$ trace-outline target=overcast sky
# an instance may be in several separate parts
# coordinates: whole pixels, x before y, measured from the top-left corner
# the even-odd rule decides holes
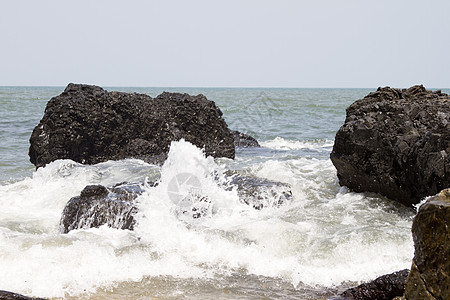
[[[407,87],[416,84],[423,84],[428,88],[450,88],[450,1],[402,1],[368,0],[250,1],[246,0],[232,1],[155,1],[113,0],[41,1],[1,0],[0,8],[0,85],[29,85],[64,86],[70,82],[95,84],[105,86],[221,87],[365,87],[372,88],[380,86]]]

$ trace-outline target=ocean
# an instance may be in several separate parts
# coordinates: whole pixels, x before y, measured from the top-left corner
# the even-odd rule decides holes
[[[184,141],[173,142],[167,161],[163,166],[152,165],[136,159],[106,162],[95,165],[84,165],[68,160],[59,160],[37,170],[29,161],[28,151],[31,132],[41,119],[48,99],[63,92],[64,87],[0,87],[0,289],[37,297],[64,299],[325,299],[348,288],[385,274],[410,267],[414,249],[410,229],[415,211],[373,193],[354,193],[339,185],[334,167],[329,158],[336,132],[344,121],[346,107],[376,89],[270,89],[246,88],[104,88],[110,90],[143,93],[155,97],[163,91],[205,95],[219,106],[230,128],[250,134],[258,140],[262,147],[237,149],[235,160],[206,158],[202,150]],[[139,197],[139,212],[134,232],[103,227],[60,233],[59,223],[65,203],[89,184],[113,185],[122,182],[143,182],[148,180],[161,182],[155,187],[144,185],[145,192]],[[293,198],[281,206],[271,205],[274,196],[269,192],[264,197],[265,207],[258,211],[240,201],[235,191],[223,189],[216,176],[233,169],[243,174],[290,184]],[[200,193],[211,200],[211,208],[206,216],[197,219],[181,218],[176,213],[170,183],[178,174],[188,174],[196,178]]]

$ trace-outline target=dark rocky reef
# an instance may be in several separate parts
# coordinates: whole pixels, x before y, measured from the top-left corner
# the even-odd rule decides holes
[[[42,298],[37,298],[29,297],[19,294],[2,290],[0,290],[0,300],[46,300]]]
[[[438,193],[442,189],[450,186],[450,96],[439,91],[432,92],[427,90],[422,86],[414,86],[408,89],[399,90],[387,87],[381,88],[362,99],[355,102],[347,108],[345,123],[336,134],[335,143],[331,155],[331,159],[336,168],[340,184],[346,186],[355,192],[375,192],[409,206],[420,202],[424,197]]]
[[[69,84],[61,95],[52,98],[47,104],[44,115],[39,124],[35,127],[31,136],[29,153],[30,161],[38,168],[58,159],[69,159],[86,164],[93,164],[109,160],[115,160],[127,158],[138,158],[152,163],[163,161],[171,142],[184,139],[201,148],[205,148],[206,156],[234,158],[235,153],[234,138],[223,118],[220,109],[203,95],[193,96],[177,93],[163,93],[155,98],[143,94],[116,92],[109,92],[97,86],[74,84]]]
[[[240,132],[238,131],[231,131],[233,135],[234,139],[234,143],[235,147],[240,147],[244,148],[251,147],[260,147],[260,146],[257,140],[251,136]]]
[[[331,298],[337,300],[341,299],[342,300],[346,299],[351,300],[371,300],[375,299],[380,300],[390,300],[398,296],[402,296],[405,290],[405,286],[409,271],[406,269],[401,271],[395,272],[391,274],[381,276],[372,281],[368,283],[364,283],[356,287],[347,290],[340,294],[340,296]]]
[[[410,273],[407,280],[405,292],[403,299],[411,300],[438,299],[450,299],[450,189],[445,189],[437,195],[430,198],[421,206],[413,222],[412,231],[415,248],[415,252]]]
[[[135,199],[144,192],[143,184],[131,183],[122,183],[110,188],[105,187],[101,185],[91,185],[84,188],[79,196],[74,197],[69,200],[64,208],[60,222],[60,232],[65,233],[75,229],[98,227],[106,224],[113,228],[133,230],[135,223],[135,215],[138,211],[138,204]],[[271,206],[279,206],[292,199],[292,195],[289,185],[254,177],[238,175],[234,174],[223,188],[230,190],[236,187],[240,200],[244,203],[258,210]],[[178,216],[185,220],[190,219],[197,219],[205,216],[209,210],[210,200],[206,197],[200,194],[190,195],[191,199],[181,199],[182,204],[176,212]],[[146,183],[147,186],[154,187],[158,183]]]

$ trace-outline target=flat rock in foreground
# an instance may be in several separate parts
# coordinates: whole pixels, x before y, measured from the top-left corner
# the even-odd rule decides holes
[[[381,88],[362,99],[355,102],[347,108],[345,123],[336,134],[335,143],[331,155],[331,159],[336,168],[340,184],[346,186],[355,192],[375,192],[409,206],[420,202],[424,197],[436,194],[441,190],[450,186],[450,96],[439,91],[432,92],[427,90],[422,86],[415,86],[408,89]]]
[[[82,164],[93,164],[110,160],[117,160],[127,158],[136,158],[151,162],[161,162],[168,151],[171,141],[185,139],[200,148],[205,148],[205,153],[214,157],[235,158],[234,138],[223,118],[220,109],[203,95],[191,96],[187,94],[171,93],[166,92],[154,98],[144,94],[113,92],[109,92],[97,86],[74,84],[69,84],[61,95],[52,98],[47,104],[43,118],[33,131],[30,141],[29,157],[31,162],[38,168],[58,159],[71,159]]]

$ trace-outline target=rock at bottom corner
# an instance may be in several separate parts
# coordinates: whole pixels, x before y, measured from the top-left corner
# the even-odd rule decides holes
[[[0,290],[0,300],[46,300],[43,298],[38,298],[30,297],[8,291]]]
[[[412,231],[415,248],[415,254],[413,260],[410,274],[407,281],[404,298],[408,300],[439,299],[450,299],[450,187],[436,195],[428,199],[420,208],[413,222]]]

